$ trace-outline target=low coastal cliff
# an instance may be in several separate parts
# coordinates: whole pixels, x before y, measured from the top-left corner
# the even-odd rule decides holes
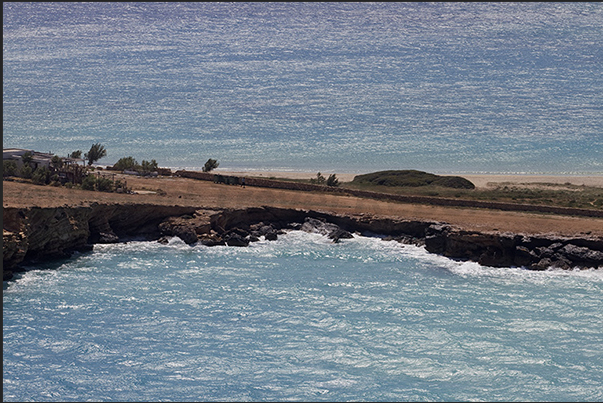
[[[16,208],[4,207],[3,212],[3,278],[10,277],[11,271],[18,270],[19,263],[68,257],[74,252],[90,250],[93,243],[114,242],[129,236],[145,236],[149,239],[156,239],[160,234],[158,228],[159,223],[168,217],[194,213],[196,209],[191,207],[130,204],[93,204],[89,206],[46,208]]]
[[[240,210],[225,210],[220,214],[213,216],[212,228],[220,230],[226,237],[234,232],[242,236],[248,233],[253,236],[254,222],[263,221],[264,227],[269,223],[276,229],[283,228],[291,228],[323,233],[335,241],[346,237],[341,231],[351,233],[355,232],[384,235],[386,240],[395,240],[402,243],[424,245],[427,251],[454,259],[474,261],[484,265],[498,267],[523,267],[533,270],[544,270],[550,267],[566,269],[577,268],[597,268],[603,265],[603,238],[594,236],[574,237],[565,237],[549,235],[530,236],[512,233],[467,231],[445,223],[426,221],[418,221],[368,215],[344,215],[315,211],[278,209],[265,207]],[[304,223],[300,228],[290,223]]]
[[[603,266],[603,239],[599,237],[582,237],[530,236],[508,233],[465,231],[445,223],[407,220],[369,215],[346,215],[317,211],[270,207],[214,210],[195,207],[136,204],[94,204],[87,206],[44,208],[3,208],[3,268],[5,280],[12,278],[12,271],[19,271],[19,264],[49,259],[69,257],[74,251],[89,251],[93,244],[117,242],[132,237],[163,241],[170,236],[177,236],[190,245],[199,242],[209,246],[224,244],[235,246],[245,246],[262,236],[266,239],[276,239],[283,230],[296,229],[322,233],[336,242],[355,233],[369,233],[382,235],[392,240],[426,246],[427,251],[456,259],[476,261],[484,265],[502,267],[520,266],[535,270],[543,270],[549,267],[569,268]]]

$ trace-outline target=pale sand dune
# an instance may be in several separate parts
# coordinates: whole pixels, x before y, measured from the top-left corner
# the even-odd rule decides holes
[[[603,176],[589,176],[567,175],[552,176],[550,175],[536,175],[472,174],[461,174],[453,176],[460,176],[469,180],[479,188],[488,187],[488,184],[494,184],[510,182],[513,183],[539,183],[537,182],[560,184],[570,183],[574,185],[581,185],[603,187]],[[273,177],[278,178],[301,179],[308,179],[316,177],[316,173],[279,171],[281,172],[265,171],[216,171],[216,173],[227,175],[240,176],[249,176],[267,178]],[[337,178],[342,182],[347,182],[352,181],[357,174],[335,172]],[[334,172],[320,172],[326,178]]]

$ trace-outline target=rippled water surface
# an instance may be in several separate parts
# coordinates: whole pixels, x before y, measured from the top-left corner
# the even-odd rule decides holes
[[[100,164],[112,164],[122,157],[134,156],[138,161],[156,159],[161,166],[199,169],[208,158],[216,158],[226,169],[292,170],[364,173],[384,169],[419,169],[432,172],[603,173],[603,5],[599,3],[286,3],[16,3],[3,3],[3,146],[27,148],[64,155],[78,149],[87,151],[93,143],[101,142],[109,152]]]
[[[163,167],[199,169],[209,157],[218,159],[221,169],[357,173],[389,169],[417,169],[438,173],[496,173],[603,174],[603,5],[599,3],[171,3],[27,3],[3,2],[3,145],[65,155],[101,142],[109,154],[98,163],[110,165],[125,156],[156,161]],[[253,243],[249,248],[188,246],[175,239],[168,245],[144,242],[96,246],[93,252],[36,267],[3,286],[3,397],[5,401],[352,401],[431,401],[474,400],[497,401],[603,401],[602,275],[600,271],[542,272],[489,268],[430,255],[420,248],[360,236],[335,245],[317,235],[293,231],[277,241]]]
[[[3,288],[3,396],[5,401],[286,401],[409,401],[475,400],[496,401],[600,401],[603,397],[603,361],[601,357],[603,310],[601,303],[603,277],[598,270],[533,272],[516,269],[499,269],[452,261],[428,253],[422,248],[358,236],[335,245],[321,235],[292,231],[273,242],[261,241],[246,248],[189,246],[174,238],[168,245],[146,242],[94,246],[94,251],[53,266],[36,267]]]

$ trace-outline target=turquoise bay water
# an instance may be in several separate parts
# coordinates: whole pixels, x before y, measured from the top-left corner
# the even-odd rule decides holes
[[[216,158],[224,169],[284,170],[363,173],[386,169],[418,169],[436,173],[461,172],[580,174],[603,174],[603,5],[599,3],[242,3],[7,3],[3,4],[3,145],[66,155],[77,149],[87,151],[93,143],[101,142],[109,152],[100,164],[112,164],[122,157],[134,156],[138,161],[156,159],[160,166],[199,169],[208,158]]]
[[[456,262],[426,252],[423,248],[359,236],[334,245],[321,235],[292,231],[273,242],[261,241],[247,248],[189,246],[174,238],[167,246],[148,241],[95,246],[95,251],[73,257],[59,266],[36,267],[4,287],[3,397],[5,401],[373,401],[600,401],[603,397],[603,361],[601,357],[603,310],[600,302],[603,289],[602,271],[551,271],[541,272],[483,267],[473,263]]]

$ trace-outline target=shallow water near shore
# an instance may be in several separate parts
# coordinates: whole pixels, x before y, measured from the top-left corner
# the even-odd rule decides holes
[[[423,248],[359,236],[334,244],[321,235],[292,231],[272,242],[260,241],[246,248],[189,246],[174,237],[167,246],[154,242],[134,242],[95,246],[94,251],[73,257],[60,265],[33,268],[12,283],[4,283],[3,400],[7,401],[348,401],[352,400],[385,401],[600,401],[603,397],[603,361],[601,357],[603,309],[599,301],[603,291],[603,273],[597,270],[532,272],[514,268],[491,268],[429,254]]]

